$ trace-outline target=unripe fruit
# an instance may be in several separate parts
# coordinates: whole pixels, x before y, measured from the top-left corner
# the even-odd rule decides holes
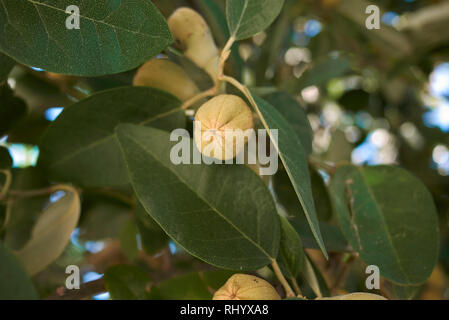
[[[213,300],[280,300],[280,296],[271,284],[260,278],[254,276],[243,274],[236,274],[227,280],[227,281],[220,289],[216,291],[213,297]]]
[[[337,296],[325,298],[321,298],[321,300],[388,300],[384,297],[379,295],[369,293],[357,292],[356,293],[352,293],[344,295]]]
[[[171,32],[175,40],[177,47],[181,49],[187,57],[193,61],[197,65],[202,68],[216,81],[218,70],[219,52],[211,33],[209,26],[202,16],[192,9],[185,7],[181,7],[172,14],[167,21]]]
[[[165,59],[157,59],[155,58],[148,61],[140,67],[135,76],[133,82],[133,86],[144,86],[156,88],[171,93],[182,101],[185,101],[194,96],[199,92],[199,90],[193,81],[182,68],[172,61]]]
[[[199,108],[195,116],[194,138],[197,147],[203,155],[221,160],[229,160],[234,158],[243,149],[252,131],[245,131],[254,128],[253,116],[251,110],[242,98],[234,95],[219,95],[209,100]]]

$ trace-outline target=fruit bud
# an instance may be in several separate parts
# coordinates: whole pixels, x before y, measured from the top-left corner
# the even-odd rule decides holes
[[[218,70],[219,52],[213,38],[209,27],[207,23],[199,13],[187,7],[181,7],[172,14],[167,21],[171,32],[178,48],[184,51],[185,56],[192,60],[197,65],[202,68],[216,81]]]
[[[331,297],[325,298],[321,298],[321,300],[388,300],[384,297],[379,295],[369,293],[358,292],[342,295]]]
[[[197,94],[199,90],[193,81],[182,68],[172,61],[165,59],[157,59],[155,58],[148,61],[138,69],[133,81],[133,86],[144,86],[156,88],[170,93],[182,101],[185,101]]]
[[[264,280],[255,276],[244,274],[235,274],[227,280],[227,281],[220,289],[216,291],[213,297],[213,300],[280,300],[280,296],[271,284]]]
[[[209,100],[199,108],[195,116],[194,138],[197,147],[203,155],[221,160],[229,160],[234,158],[237,154],[243,150],[253,131],[247,129],[253,129],[254,125],[252,112],[244,100],[237,96],[233,95],[219,95]]]

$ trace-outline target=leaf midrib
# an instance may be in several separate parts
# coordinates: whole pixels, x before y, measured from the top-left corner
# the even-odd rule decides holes
[[[232,36],[234,36],[234,38],[237,34],[241,25],[242,20],[247,8],[249,0],[244,0],[244,6],[242,10],[242,12],[239,18],[239,20],[236,26]]]
[[[140,32],[139,31],[129,30],[129,29],[113,25],[102,20],[97,20],[84,15],[80,13],[79,17],[90,21],[96,23],[105,25],[114,29],[121,30],[131,33],[139,35],[141,35],[153,38],[161,38],[161,36],[157,36]],[[37,5],[49,8],[58,11],[62,12],[65,14],[67,14],[65,10],[43,3],[32,0],[24,0],[34,5],[35,6]],[[109,13],[107,17],[108,17],[116,10],[121,7],[120,6],[119,7],[110,13]]]

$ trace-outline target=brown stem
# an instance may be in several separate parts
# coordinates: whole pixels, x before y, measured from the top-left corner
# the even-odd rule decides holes
[[[104,280],[105,279],[101,278],[96,280],[85,283],[80,285],[80,289],[67,289],[64,287],[59,287],[55,293],[45,298],[45,300],[78,300],[89,299],[93,296],[107,291],[104,284]]]
[[[46,188],[26,191],[18,190],[11,190],[8,192],[8,196],[12,198],[22,198],[46,195],[50,194],[54,192],[59,191],[79,192],[77,189],[69,185],[56,185]]]
[[[291,280],[293,286],[293,290],[294,289],[296,294],[298,297],[302,296],[302,292],[295,278],[291,278],[290,280]]]
[[[337,169],[335,165],[328,162],[321,161],[315,158],[311,157],[309,157],[309,163],[313,166],[318,169],[321,169],[325,171],[331,175],[334,175]]]
[[[182,104],[181,109],[184,110],[188,109],[190,107],[199,101],[210,96],[213,96],[217,91],[217,86],[215,86],[211,88],[198,94],[187,100]]]

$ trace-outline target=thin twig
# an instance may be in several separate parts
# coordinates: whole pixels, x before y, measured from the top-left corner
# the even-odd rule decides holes
[[[187,100],[181,105],[181,109],[184,110],[188,109],[190,107],[199,101],[210,96],[213,96],[217,91],[217,86],[215,86],[211,88],[198,94]]]
[[[272,259],[272,266],[275,274],[278,279],[284,288],[286,295],[287,298],[294,297],[295,297],[295,293],[293,291],[285,278],[282,273],[276,260],[274,259]]]
[[[302,292],[295,278],[293,277],[289,279],[291,280],[291,281],[297,297],[302,296]]]
[[[334,175],[337,169],[335,165],[331,163],[327,162],[321,161],[313,157],[309,157],[309,163],[313,166],[318,169],[321,169],[325,171],[331,175]]]
[[[19,190],[11,190],[8,192],[8,196],[12,198],[23,198],[47,195],[57,191],[66,191],[80,193],[77,189],[69,185],[56,185],[54,186],[53,186],[41,189],[29,190],[25,191]]]
[[[102,293],[107,291],[104,284],[104,278],[99,279],[82,284],[79,289],[67,289],[64,287],[59,287],[55,293],[45,298],[45,300],[74,300],[91,299],[94,295]]]

